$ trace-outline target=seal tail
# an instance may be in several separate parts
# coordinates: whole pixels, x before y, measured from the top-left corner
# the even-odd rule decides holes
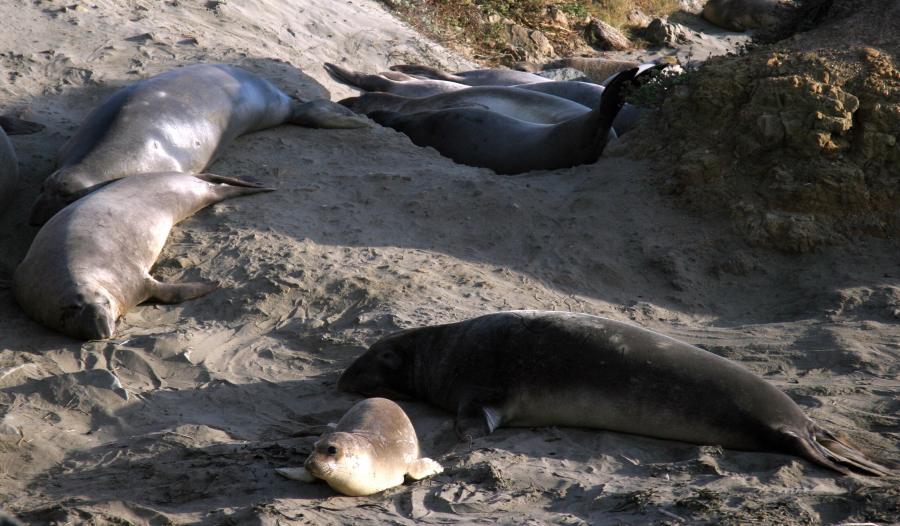
[[[846,437],[831,432],[810,421],[802,436],[792,431],[784,431],[793,438],[794,446],[799,455],[818,464],[846,475],[854,472],[869,476],[886,476],[892,474],[892,470],[868,459],[865,454]]]
[[[217,191],[218,196],[224,199],[229,197],[274,191],[276,189],[265,187],[256,183],[235,178],[228,177],[207,173],[195,174],[194,177],[208,182],[218,186]]]
[[[367,91],[389,91],[392,81],[384,78],[377,75],[365,74],[353,71],[331,63],[326,62],[323,67],[333,79],[341,83]]]
[[[449,81],[454,82],[460,82],[465,79],[459,76],[450,74],[435,68],[423,65],[408,64],[390,66],[390,70],[412,75],[424,77],[432,79]]]

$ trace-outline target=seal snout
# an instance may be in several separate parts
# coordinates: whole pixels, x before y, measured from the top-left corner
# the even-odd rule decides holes
[[[66,309],[72,314],[63,322],[71,327],[69,333],[79,334],[84,338],[91,340],[101,340],[111,338],[115,331],[115,319],[111,314],[109,302],[103,299],[104,303],[83,303]]]

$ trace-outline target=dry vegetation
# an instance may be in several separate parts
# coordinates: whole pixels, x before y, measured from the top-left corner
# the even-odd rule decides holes
[[[664,16],[678,9],[678,0],[602,0],[598,1],[580,0],[561,1],[535,0],[381,0],[416,29],[442,43],[487,64],[500,64],[515,61],[508,53],[504,32],[505,25],[510,22],[532,29],[538,29],[546,36],[560,57],[588,50],[583,31],[590,18],[597,18],[626,31],[630,29],[627,14],[635,8],[650,16]]]

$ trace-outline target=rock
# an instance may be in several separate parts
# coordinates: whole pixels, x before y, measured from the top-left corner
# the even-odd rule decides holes
[[[700,14],[703,9],[706,0],[679,0],[679,9],[686,12],[697,15]]]
[[[632,8],[625,17],[629,25],[639,28],[645,28],[651,23],[653,19],[637,8]]]
[[[640,34],[651,43],[657,45],[664,45],[674,47],[678,44],[682,44],[690,42],[691,38],[691,33],[689,29],[679,24],[670,23],[660,18],[655,18]]]
[[[632,47],[630,40],[619,30],[601,20],[595,18],[591,18],[584,30],[585,39],[589,45],[605,50],[625,50]]]
[[[509,50],[516,61],[542,62],[548,58],[554,56],[555,52],[550,42],[544,34],[537,30],[531,30],[520,25],[516,24],[507,24],[506,28],[509,45]]]
[[[569,21],[567,17],[563,11],[559,9],[556,5],[552,5],[547,8],[547,18],[554,24],[563,27],[569,27]]]
[[[769,31],[775,31],[787,24],[791,23],[799,11],[800,3],[794,0],[710,0],[704,7],[702,11],[702,17],[711,23],[723,28],[735,31],[744,31],[752,29],[759,29]]]

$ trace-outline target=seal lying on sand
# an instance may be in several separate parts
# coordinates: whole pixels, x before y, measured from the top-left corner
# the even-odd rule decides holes
[[[638,326],[584,314],[537,311],[515,311],[492,314],[457,323],[406,330],[382,338],[348,368],[338,380],[338,389],[374,396],[424,399],[456,414],[456,430],[461,437],[482,435],[502,426],[541,426],[558,425],[597,428],[701,444],[716,444],[733,449],[772,451],[794,454],[847,475],[851,471],[874,476],[889,474],[889,469],[872,462],[846,440],[816,425],[786,394],[739,365],[704,350]]]
[[[43,125],[7,116],[0,116],[0,215],[5,210],[12,197],[15,190],[19,175],[18,162],[14,148],[7,135],[26,134],[35,133],[43,129]]]
[[[336,491],[349,496],[362,496],[376,493],[403,483],[405,476],[416,481],[442,472],[443,468],[436,462],[428,458],[421,458],[416,433],[407,415],[395,402],[382,398],[371,398],[357,403],[342,417],[333,431],[325,433],[316,443],[303,468],[280,468],[275,471],[285,477],[310,483],[318,478],[323,480]]]
[[[396,80],[380,74],[367,74],[351,70],[326,62],[323,67],[337,81],[365,91],[383,92],[408,97],[423,97],[465,89],[469,86],[449,81],[427,79],[405,80]]]
[[[515,174],[534,170],[563,168],[596,162],[609,139],[612,124],[623,104],[621,90],[624,84],[634,78],[637,68],[621,73],[605,90],[600,104],[588,113],[557,124],[537,124],[522,121],[479,108],[460,108],[405,114],[390,112],[373,112],[368,115],[378,123],[395,129],[407,135],[417,145],[434,147],[443,155],[463,164],[489,168],[501,174]]]
[[[325,99],[302,103],[293,100],[265,79],[233,66],[200,64],[181,68],[135,83],[119,90],[89,114],[76,133],[59,152],[58,170],[45,180],[31,216],[31,224],[42,224],[67,204],[105,182],[136,174],[162,172],[199,173],[236,138],[243,134],[276,126],[287,122],[312,127],[349,128],[369,126],[368,121]]]
[[[608,59],[599,57],[569,57],[551,61],[542,65],[537,65],[529,63],[520,63],[515,66],[519,70],[529,72],[566,68],[571,68],[583,72],[592,82],[603,83],[619,72],[640,66],[640,62]]]
[[[513,118],[534,123],[556,123],[568,120],[589,112],[590,108],[569,100],[552,95],[510,87],[479,86],[463,90],[434,95],[422,98],[409,98],[387,93],[366,93],[360,96],[341,100],[340,103],[356,113],[367,114],[377,111],[388,111],[405,114],[453,108],[469,107],[480,108]]]
[[[16,299],[26,313],[41,324],[75,338],[88,339],[107,339],[114,334],[116,320],[138,304],[151,299],[166,303],[175,303],[201,296],[214,290],[218,285],[211,283],[161,283],[150,276],[149,271],[163,248],[171,227],[204,207],[230,197],[269,191],[252,183],[209,174],[192,175],[177,173],[162,173],[133,176],[116,181],[70,205],[54,216],[38,233],[14,275],[13,286]]]
[[[390,70],[431,79],[453,82],[470,86],[510,86],[535,82],[542,82],[548,80],[544,77],[526,72],[507,69],[492,68],[449,73],[433,67],[421,65],[406,64],[390,66]]]

